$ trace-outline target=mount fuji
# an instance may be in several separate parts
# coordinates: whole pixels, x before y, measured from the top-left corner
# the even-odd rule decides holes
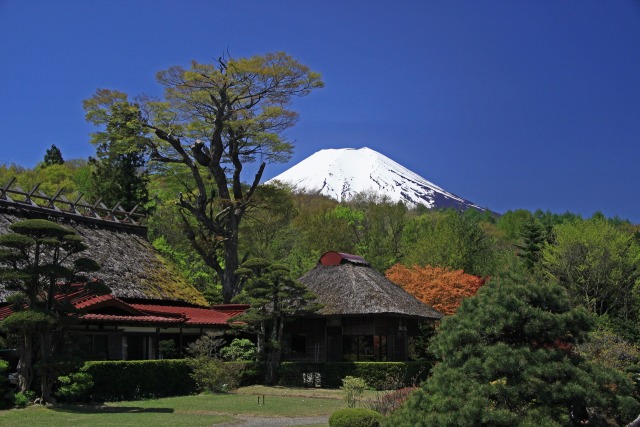
[[[411,208],[421,204],[431,209],[452,208],[459,210],[465,210],[471,208],[483,211],[486,210],[471,202],[453,194],[432,183],[387,157],[366,147],[358,149],[326,149],[319,151],[270,180],[266,183],[279,182],[291,186],[294,190],[323,194],[339,201],[348,200],[358,193],[371,192],[395,202],[402,201]]]

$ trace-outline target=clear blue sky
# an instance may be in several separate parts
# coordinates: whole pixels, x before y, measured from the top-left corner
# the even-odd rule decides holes
[[[55,143],[67,159],[91,156],[95,151],[87,140],[92,128],[85,122],[81,102],[101,87],[136,93],[160,94],[154,72],[172,65],[188,65],[192,59],[207,63],[227,49],[236,57],[282,50],[321,73],[327,87],[293,103],[302,120],[288,134],[296,141],[295,153],[289,165],[269,165],[264,176],[268,179],[320,149],[365,146],[377,150],[451,192],[499,212],[519,208],[574,212],[588,217],[596,211],[640,222],[640,2],[631,0],[465,1],[415,0],[236,1],[98,0],[0,0],[0,163],[16,163],[31,167],[41,160],[47,148]]]

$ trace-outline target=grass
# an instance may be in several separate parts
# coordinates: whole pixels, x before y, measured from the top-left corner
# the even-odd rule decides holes
[[[337,409],[344,407],[340,390],[301,389],[274,387],[251,386],[243,388],[232,394],[207,394],[135,401],[114,402],[99,406],[94,405],[58,406],[50,408],[35,405],[24,409],[14,409],[0,412],[0,425],[23,425],[31,427],[49,426],[53,425],[98,427],[107,426],[130,427],[157,426],[161,427],[200,426],[210,426],[232,421],[234,416],[238,414],[269,417],[327,416]],[[258,396],[264,396],[264,405],[258,405]]]

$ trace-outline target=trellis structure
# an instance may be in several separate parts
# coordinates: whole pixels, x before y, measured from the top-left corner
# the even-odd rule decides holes
[[[16,178],[12,178],[9,182],[0,188],[0,205],[8,205],[16,207],[22,206],[41,213],[67,217],[92,221],[105,221],[125,226],[142,227],[141,222],[145,216],[141,213],[137,213],[138,204],[131,211],[127,211],[118,204],[112,208],[107,207],[100,199],[92,204],[88,203],[81,193],[73,202],[67,199],[60,188],[53,197],[44,194],[39,188],[40,184],[36,184],[30,191],[25,191],[17,185]]]

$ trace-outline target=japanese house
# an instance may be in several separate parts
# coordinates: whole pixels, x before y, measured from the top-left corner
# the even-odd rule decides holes
[[[120,208],[110,209],[100,203],[91,205],[80,200],[72,202],[61,195],[50,197],[40,192],[37,187],[27,192],[10,183],[0,188],[0,234],[8,233],[10,224],[26,219],[37,218],[50,220],[77,231],[89,248],[81,254],[97,261],[102,267],[95,275],[112,291],[106,294],[84,284],[62,287],[55,298],[68,300],[77,311],[78,323],[71,329],[85,337],[81,341],[86,359],[96,360],[121,359],[154,359],[162,357],[159,344],[161,340],[173,340],[179,355],[183,348],[209,330],[223,330],[229,328],[228,319],[245,311],[249,306],[235,304],[210,307],[200,292],[188,283],[172,265],[166,262],[146,239],[147,228],[140,224],[141,217],[134,212],[127,212]],[[11,314],[12,309],[5,301],[10,292],[0,282],[0,320]]]
[[[302,317],[286,325],[285,333],[288,351],[287,358],[291,360],[312,362],[359,361],[405,361],[409,358],[408,346],[410,338],[417,335],[419,322],[435,322],[441,318],[442,314],[418,300],[376,270],[360,256],[334,252],[328,252],[322,255],[316,267],[298,279],[316,294],[317,301],[324,306],[318,313]]]

